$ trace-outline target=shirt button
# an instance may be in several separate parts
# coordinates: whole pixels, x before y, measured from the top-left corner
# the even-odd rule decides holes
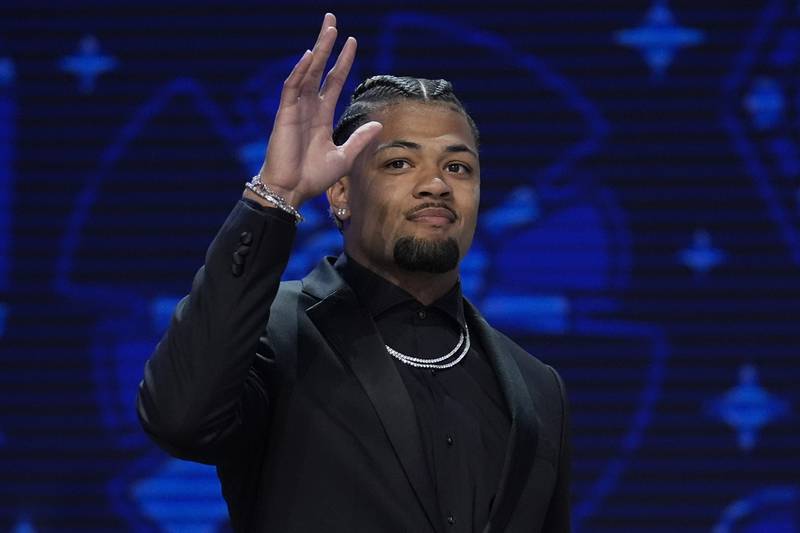
[[[453,525],[455,524],[455,520],[452,514],[451,514],[447,516],[447,521],[449,525]]]
[[[448,435],[446,439],[446,443],[450,446],[452,446],[454,442],[454,440],[452,436]]]
[[[417,313],[418,318],[421,319],[425,319],[427,315],[425,310],[424,309],[420,309]]]

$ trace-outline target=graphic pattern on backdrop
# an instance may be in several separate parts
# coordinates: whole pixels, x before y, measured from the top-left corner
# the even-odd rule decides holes
[[[575,531],[728,531],[798,531],[798,503],[797,358],[800,348],[800,84],[800,11],[788,1],[706,8],[683,3],[654,0],[569,9],[554,5],[488,10],[461,6],[459,17],[431,12],[366,10],[340,13],[340,21],[362,20],[360,52],[345,93],[374,72],[450,78],[482,130],[482,204],[478,234],[461,271],[465,292],[491,322],[563,373],[573,410]],[[213,468],[169,458],[148,440],[135,417],[134,399],[142,368],[245,179],[259,169],[282,82],[317,10],[259,11],[277,34],[264,36],[249,8],[232,7],[225,17],[183,7],[180,27],[172,13],[141,5],[123,17],[109,8],[86,6],[97,16],[86,19],[56,9],[34,20],[24,8],[2,8],[19,27],[0,22],[0,74],[0,355],[10,363],[2,376],[0,435],[1,486],[8,497],[0,506],[0,528],[21,532],[62,530],[227,531],[226,509]],[[324,255],[339,253],[341,241],[321,198],[307,205],[285,279],[301,277]],[[31,39],[40,26],[69,29],[48,39]],[[208,31],[209,19],[246,40]],[[252,43],[260,39],[276,46],[253,54]],[[136,20],[146,20],[149,35],[140,40]]]

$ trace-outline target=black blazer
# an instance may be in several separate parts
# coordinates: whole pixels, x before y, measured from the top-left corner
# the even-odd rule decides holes
[[[160,446],[177,457],[216,465],[234,530],[250,532],[442,532],[459,530],[443,521],[436,504],[435,488],[426,470],[413,403],[370,317],[327,258],[304,280],[278,284],[289,257],[294,231],[293,223],[276,210],[261,211],[239,202],[210,246],[203,266],[195,277],[191,293],[178,304],[169,329],[147,363],[138,394],[137,411],[144,428]],[[465,301],[465,314],[472,333],[478,336],[496,373],[512,420],[505,459],[501,480],[484,532],[569,532],[569,462],[568,413],[564,387],[557,373],[490,326],[470,303]]]

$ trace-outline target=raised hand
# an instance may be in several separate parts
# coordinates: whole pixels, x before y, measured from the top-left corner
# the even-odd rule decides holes
[[[269,142],[265,161],[260,172],[261,180],[284,197],[287,202],[295,207],[322,192],[350,171],[355,158],[379,132],[382,126],[377,122],[369,122],[358,128],[342,146],[337,146],[332,142],[333,121],[336,104],[355,57],[356,39],[348,37],[334,65],[328,72],[320,87],[322,74],[337,37],[336,20],[333,14],[327,13],[324,18],[321,29],[313,49],[304,53],[284,83],[278,110]]]

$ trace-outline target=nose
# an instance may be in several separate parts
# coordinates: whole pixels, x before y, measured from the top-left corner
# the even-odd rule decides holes
[[[414,190],[414,196],[417,198],[448,198],[452,194],[452,190],[448,182],[443,178],[439,172],[433,172],[426,175],[420,179]]]

